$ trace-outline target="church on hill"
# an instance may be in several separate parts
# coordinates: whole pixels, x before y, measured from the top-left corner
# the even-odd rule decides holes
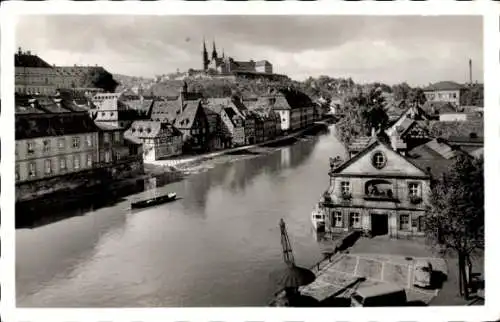
[[[273,74],[273,67],[271,63],[266,60],[256,61],[251,60],[249,61],[237,61],[227,55],[226,57],[223,50],[221,57],[217,53],[215,41],[214,40],[211,56],[209,56],[206,46],[205,39],[203,45],[202,59],[203,63],[203,71],[208,73],[223,74],[233,74],[238,72],[243,73]]]

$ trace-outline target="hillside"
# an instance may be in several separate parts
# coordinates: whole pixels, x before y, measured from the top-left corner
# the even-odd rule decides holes
[[[139,77],[123,75],[121,74],[113,74],[113,77],[119,84],[116,90],[118,92],[140,86],[144,88],[150,88],[153,84],[155,79],[151,78]]]

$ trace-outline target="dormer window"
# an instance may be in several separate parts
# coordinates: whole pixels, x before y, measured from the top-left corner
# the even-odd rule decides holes
[[[372,157],[372,164],[375,168],[380,169],[382,169],[386,164],[386,158],[384,154],[382,152],[378,151],[374,153]]]

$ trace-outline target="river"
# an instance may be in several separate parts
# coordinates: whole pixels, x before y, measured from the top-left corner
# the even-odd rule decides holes
[[[335,137],[332,128],[329,132],[306,138],[270,154],[219,165],[202,173],[191,175],[182,181],[129,196],[125,200],[113,205],[32,229],[16,229],[16,279],[17,305],[21,307],[141,307],[164,306],[170,307],[223,306],[266,306],[277,288],[278,272],[284,268],[278,223],[281,217],[285,220],[297,265],[309,267],[322,258],[322,253],[310,221],[310,211],[328,185],[329,156],[345,155],[344,148]],[[175,190],[182,200],[152,208],[133,212],[129,211],[130,201]]]

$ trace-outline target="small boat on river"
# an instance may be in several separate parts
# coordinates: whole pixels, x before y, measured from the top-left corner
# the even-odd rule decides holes
[[[158,205],[169,202],[176,201],[177,197],[176,193],[169,193],[166,195],[157,197],[131,203],[131,208],[133,209],[144,208]]]

